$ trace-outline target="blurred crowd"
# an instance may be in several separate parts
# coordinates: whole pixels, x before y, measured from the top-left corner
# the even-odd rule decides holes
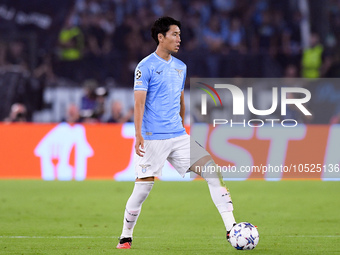
[[[109,117],[105,119],[104,115],[106,107],[105,108],[106,99],[108,92],[105,87],[99,86],[96,80],[85,80],[83,87],[84,94],[81,98],[80,106],[75,104],[71,104],[67,106],[65,118],[61,120],[72,124],[75,123],[98,123],[102,122],[109,123],[118,123],[133,122],[133,109],[128,109],[128,111],[124,113],[122,102],[116,100],[110,102],[110,112]]]
[[[75,0],[56,36],[49,38],[55,38],[53,42],[45,45],[43,40],[38,40],[40,49],[33,54],[27,41],[18,38],[8,41],[0,41],[0,70],[14,67],[27,71],[44,86],[57,86],[61,77],[81,86],[88,80],[95,80],[100,88],[109,84],[121,87],[132,87],[134,70],[137,63],[155,49],[156,45],[150,35],[150,28],[156,18],[165,15],[174,17],[182,22],[181,35],[181,49],[178,55],[188,66],[188,77],[300,77],[311,78],[340,76],[340,0],[328,0],[325,10],[327,32],[310,23],[310,32],[306,43],[303,38],[302,24],[306,19],[299,6],[299,0],[285,1],[265,0],[129,0]],[[78,105],[79,110],[84,110],[84,106]],[[81,104],[91,104],[85,101]]]
[[[303,48],[301,25],[304,18],[298,6],[298,1],[248,0],[216,0],[212,1],[204,0],[189,0],[185,1],[171,0],[76,0],[74,7],[67,18],[59,35],[56,56],[53,66],[56,74],[78,81],[90,78],[94,78],[102,82],[110,76],[122,86],[131,86],[134,68],[139,61],[155,49],[155,44],[150,35],[150,28],[157,17],[167,15],[179,19],[182,23],[182,41],[179,56],[189,67],[189,76],[212,77],[283,77],[287,68],[296,68],[295,77],[310,77],[331,76],[338,75],[338,70],[331,70],[332,65],[338,62],[337,42],[340,38],[340,1],[332,0],[328,11],[330,28],[327,37],[321,39],[317,31],[311,31],[308,48],[311,52]]]

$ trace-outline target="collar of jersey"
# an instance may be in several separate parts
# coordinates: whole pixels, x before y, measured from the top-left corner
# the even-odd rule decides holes
[[[171,58],[167,61],[157,55],[156,52],[153,52],[153,53],[156,57],[157,58],[162,61],[168,64],[169,63],[171,62],[173,58],[171,54],[170,57]]]

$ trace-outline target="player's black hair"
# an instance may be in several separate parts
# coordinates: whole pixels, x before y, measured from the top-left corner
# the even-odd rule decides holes
[[[171,25],[175,25],[181,28],[181,22],[174,19],[171,17],[161,17],[155,21],[153,27],[152,25],[151,32],[152,37],[156,42],[158,46],[159,43],[158,38],[158,34],[160,33],[164,35],[164,37],[169,30]]]

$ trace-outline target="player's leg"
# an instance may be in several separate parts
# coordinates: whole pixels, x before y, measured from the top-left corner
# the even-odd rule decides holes
[[[228,235],[229,232],[236,222],[233,213],[233,204],[231,198],[230,193],[223,180],[221,173],[215,171],[211,172],[207,171],[200,171],[203,169],[216,169],[215,163],[210,155],[206,155],[201,158],[193,164],[190,168],[190,170],[196,173],[206,180],[209,188],[212,199],[220,214],[222,218]]]
[[[221,215],[226,229],[228,232],[236,222],[233,215],[233,206],[231,198],[228,190],[225,185],[223,180],[221,174],[216,172],[211,174],[201,173],[200,169],[205,166],[214,166],[215,164],[212,158],[208,152],[196,142],[190,139],[190,135],[186,135],[174,139],[174,144],[173,149],[168,158],[169,161],[183,177],[187,171],[192,171],[198,174],[204,178],[207,182],[210,192],[213,201]]]
[[[123,226],[122,234],[121,234],[119,243],[116,248],[123,249],[128,249],[131,247],[133,232],[135,226],[138,218],[140,214],[143,202],[145,201],[151,190],[153,186],[154,182],[154,177],[147,177],[145,178],[138,178],[136,179],[134,188],[131,195],[128,200],[126,204],[124,215]]]
[[[139,157],[136,153],[134,159],[136,179],[133,191],[127,202],[124,214],[123,224],[123,228],[117,248],[122,249],[128,249],[131,247],[133,231],[141,211],[142,205],[148,196],[153,186],[155,176],[160,176],[163,167],[170,150],[170,145],[164,140],[146,140],[144,143],[145,153],[143,157]]]

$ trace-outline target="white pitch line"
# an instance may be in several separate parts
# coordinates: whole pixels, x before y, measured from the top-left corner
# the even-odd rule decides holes
[[[64,239],[83,239],[100,238],[117,238],[119,237],[101,236],[0,236],[0,238],[19,239]]]
[[[295,237],[302,238],[340,238],[340,235],[292,235],[288,236],[285,237],[297,238]]]
[[[117,239],[120,237],[116,236],[0,236],[0,239],[97,239],[102,238],[113,239]],[[290,235],[285,237],[294,238],[340,238],[340,235]],[[150,236],[148,237],[143,236],[145,237],[137,237],[137,239],[144,238],[155,238]]]
[[[102,238],[113,239],[117,239],[120,237],[116,236],[0,236],[0,239],[97,239]],[[141,238],[155,238],[153,237],[137,237],[138,239]]]

